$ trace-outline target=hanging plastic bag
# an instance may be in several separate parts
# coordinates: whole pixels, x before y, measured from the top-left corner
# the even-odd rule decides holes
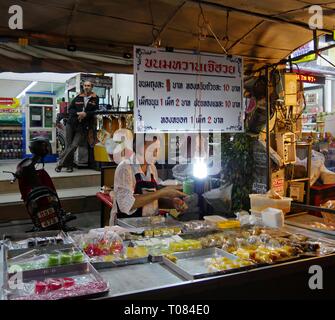
[[[189,177],[193,175],[193,166],[190,164],[176,164],[172,169],[172,173],[174,178],[180,181],[184,181],[185,180]]]
[[[203,194],[204,199],[206,200],[209,205],[213,208],[214,212],[216,212],[219,214],[231,214],[232,200],[232,192],[233,184],[229,184],[231,185],[225,185],[215,189],[213,189]]]

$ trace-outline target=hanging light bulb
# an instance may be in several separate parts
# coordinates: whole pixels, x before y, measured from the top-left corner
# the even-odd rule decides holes
[[[195,162],[193,165],[193,175],[195,178],[202,179],[206,178],[208,175],[208,171],[207,164],[204,157],[197,157],[196,159],[195,157]]]

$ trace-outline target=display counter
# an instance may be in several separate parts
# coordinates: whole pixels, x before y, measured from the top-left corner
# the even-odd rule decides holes
[[[160,263],[151,263],[143,265],[136,265],[100,271],[103,278],[109,282],[111,286],[108,295],[99,299],[198,299],[202,300],[209,299],[255,299],[315,298],[328,298],[335,297],[335,288],[332,284],[335,279],[335,254],[322,257],[314,257],[246,271],[208,278],[188,281]],[[308,288],[308,282],[310,277],[309,268],[314,265],[320,265],[323,269],[325,283],[323,290],[312,290]],[[287,226],[283,229],[289,232],[302,234],[315,238],[326,238],[335,245],[335,237],[326,237],[322,234],[290,226]]]
[[[99,269],[98,271],[103,280],[109,284],[109,292],[98,297],[96,299],[210,299],[232,299],[305,298],[328,298],[335,297],[335,252],[321,256],[314,256],[301,258],[297,260],[259,267],[253,269],[200,279],[189,280],[177,273],[162,262],[150,262]],[[317,240],[321,240],[331,246],[335,246],[335,238],[328,235],[287,225],[280,231],[307,236]],[[310,271],[310,266],[321,266],[323,273],[323,290],[313,290],[309,288],[309,280],[314,275]],[[0,267],[2,285],[5,274],[2,261]]]

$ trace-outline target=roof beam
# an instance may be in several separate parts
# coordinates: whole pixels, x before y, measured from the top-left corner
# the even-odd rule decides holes
[[[277,23],[280,23],[292,25],[298,27],[305,29],[311,30],[312,31],[307,23],[304,23],[299,21],[295,21],[287,20],[283,18],[264,14],[257,12],[231,7],[221,4],[205,0],[188,0],[188,1],[196,4],[199,5],[199,4],[208,6],[219,9],[220,10],[240,13],[245,15],[252,16],[265,20]],[[330,30],[322,28],[317,30],[323,32],[332,34],[332,30]]]
[[[161,35],[166,29],[171,22],[180,11],[187,1],[186,0],[181,3],[166,21],[162,27],[160,29],[154,39],[151,45],[153,45]],[[152,23],[153,25],[155,24],[153,23]]]
[[[74,19],[78,9],[80,0],[75,0],[75,2],[69,18],[69,19],[66,32],[66,36],[69,37],[72,27]]]

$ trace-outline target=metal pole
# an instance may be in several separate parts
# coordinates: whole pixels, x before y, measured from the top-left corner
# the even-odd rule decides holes
[[[310,178],[311,178],[311,174],[312,160],[311,162],[312,154],[312,145],[310,142],[307,148],[308,152],[307,161],[307,177]],[[311,180],[307,181],[306,196],[306,204],[309,205],[310,203],[310,181]]]
[[[319,212],[323,212],[330,213],[335,215],[335,210],[333,209],[325,208],[309,205],[302,204],[300,203],[292,202],[291,205],[292,208],[294,208],[311,211]]]
[[[271,176],[272,172],[271,167],[270,146],[270,88],[271,80],[269,68],[267,65],[266,70],[266,77],[267,81],[266,92],[267,101],[266,106],[266,145],[267,165],[267,190],[271,190]]]

